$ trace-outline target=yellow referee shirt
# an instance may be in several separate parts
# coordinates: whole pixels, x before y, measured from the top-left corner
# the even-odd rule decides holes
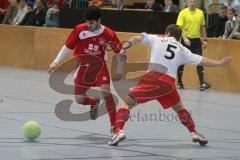
[[[185,8],[179,13],[177,21],[177,25],[181,27],[183,30],[183,34],[188,38],[200,38],[201,34],[200,33],[200,27],[205,25],[205,18],[202,10],[201,10],[197,8],[193,11],[192,12],[189,8]]]

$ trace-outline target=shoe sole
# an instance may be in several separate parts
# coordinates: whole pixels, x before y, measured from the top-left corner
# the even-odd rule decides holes
[[[200,88],[200,91],[203,91],[208,89],[212,87],[210,84],[208,87],[204,88],[205,89]]]
[[[118,146],[118,143],[126,139],[126,138],[125,134],[124,136],[120,137],[118,141],[117,142],[113,144],[108,144],[111,146]]]
[[[194,139],[192,140],[194,143],[198,143],[202,146],[206,145],[208,142],[209,141],[202,141],[198,139]]]

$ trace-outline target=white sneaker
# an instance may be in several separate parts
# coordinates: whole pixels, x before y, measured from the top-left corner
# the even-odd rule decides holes
[[[111,140],[111,141],[108,142],[108,145],[113,146],[117,146],[119,142],[124,141],[122,140],[126,139],[126,137],[124,133],[123,134],[123,130],[120,130],[118,133],[114,134]]]
[[[192,140],[195,144],[197,142],[201,145],[205,145],[209,142],[208,141],[203,135],[199,133],[193,133],[195,132],[191,133],[192,139]]]

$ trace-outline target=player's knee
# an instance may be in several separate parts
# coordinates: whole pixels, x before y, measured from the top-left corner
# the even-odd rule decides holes
[[[112,94],[109,92],[103,92],[103,97],[105,98],[112,97]]]
[[[128,106],[133,107],[137,105],[138,103],[136,100],[129,96],[128,95],[125,99],[125,102]]]
[[[181,102],[177,103],[176,105],[172,106],[172,109],[176,112],[177,112],[182,109],[184,108]]]
[[[81,96],[77,95],[76,97],[75,95],[75,102],[79,104],[82,104],[84,100],[85,99]]]

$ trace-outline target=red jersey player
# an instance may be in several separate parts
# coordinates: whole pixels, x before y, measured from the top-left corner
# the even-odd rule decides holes
[[[151,48],[151,58],[149,67],[147,73],[143,75],[138,85],[131,88],[128,96],[125,101],[125,105],[124,103],[117,112],[116,125],[116,129],[114,134],[111,140],[108,144],[114,146],[126,138],[123,132],[123,128],[126,121],[128,120],[130,112],[129,109],[136,105],[138,103],[144,103],[151,100],[157,100],[161,104],[164,109],[172,108],[177,113],[180,120],[183,125],[187,127],[192,137],[193,142],[197,142],[201,145],[204,145],[208,143],[207,139],[196,131],[194,122],[190,114],[183,106],[176,88],[175,80],[177,69],[180,65],[187,64],[191,64],[209,67],[218,67],[226,65],[232,61],[232,57],[226,57],[219,61],[211,60],[195,54],[192,54],[191,51],[186,48],[179,43],[182,34],[182,30],[177,25],[173,24],[166,27],[165,37],[160,37],[143,33],[142,35],[134,37],[129,40],[129,44],[124,44],[120,55],[125,55],[126,50],[137,43],[141,42],[150,46]]]
[[[49,71],[50,73],[56,69],[58,65],[64,57],[68,54],[70,50],[74,50],[74,57],[78,59],[79,61],[77,68],[74,74],[75,99],[78,104],[87,105],[91,105],[90,114],[91,119],[95,120],[98,115],[98,110],[99,98],[95,97],[87,96],[86,91],[91,87],[100,87],[102,91],[106,104],[107,109],[109,114],[111,126],[111,131],[114,130],[115,125],[116,113],[116,109],[114,100],[112,95],[110,92],[110,78],[105,59],[107,46],[110,46],[115,53],[119,53],[121,50],[121,44],[118,38],[114,32],[109,28],[105,26],[100,23],[102,15],[100,7],[90,7],[85,10],[84,17],[87,23],[80,24],[75,27],[65,42],[65,45],[63,46],[55,60],[50,64]]]

